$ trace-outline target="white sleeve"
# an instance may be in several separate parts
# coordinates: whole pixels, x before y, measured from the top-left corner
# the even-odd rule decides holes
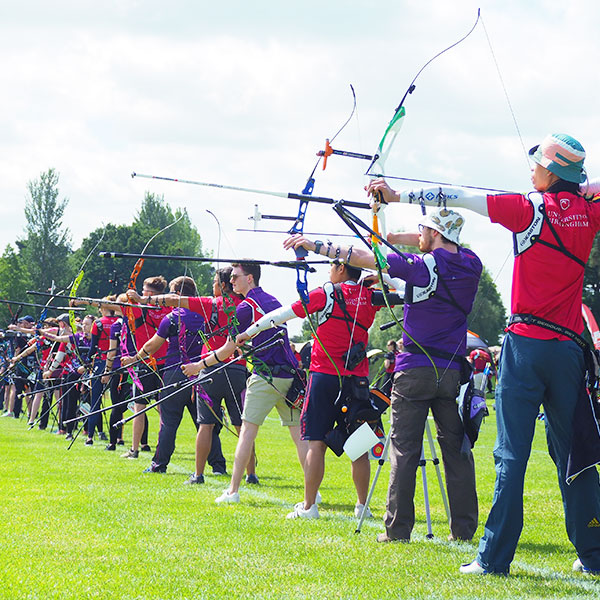
[[[425,204],[434,207],[438,207],[438,195],[440,191],[444,194],[448,206],[468,209],[481,215],[488,217],[487,198],[487,194],[481,191],[477,191],[456,187],[436,187],[420,189],[398,191],[401,203],[413,203],[419,205],[421,195]]]
[[[587,198],[591,198],[600,192],[600,178],[597,178],[593,180],[588,180],[588,181],[580,185],[580,193]]]
[[[49,369],[47,370],[52,371],[53,371],[57,369],[62,363],[65,357],[65,352],[61,351],[57,352],[51,365]]]
[[[399,295],[404,296],[405,292],[405,288],[406,284],[405,281],[399,278],[393,278],[387,273],[383,273],[383,279],[386,284],[393,288],[397,291]]]
[[[259,333],[269,328],[281,325],[289,320],[297,317],[290,304],[287,306],[283,306],[270,312],[263,316],[257,321],[249,326],[246,330],[245,333],[251,337],[253,337]]]

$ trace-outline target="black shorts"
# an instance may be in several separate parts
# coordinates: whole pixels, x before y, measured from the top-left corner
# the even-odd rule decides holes
[[[337,375],[310,372],[308,386],[300,420],[302,440],[324,441],[326,434],[334,428],[337,421],[342,419],[341,407],[343,403],[341,401],[336,407],[335,402],[338,396],[340,388],[340,381]]]
[[[242,423],[243,398],[248,374],[244,366],[238,365],[231,365],[212,374],[216,366],[203,371],[202,376],[211,376],[212,382],[202,383],[202,387],[211,400],[211,406],[207,406],[207,401],[198,396],[196,396],[198,424],[218,424],[221,417],[221,402],[224,398],[231,425],[239,427]]]

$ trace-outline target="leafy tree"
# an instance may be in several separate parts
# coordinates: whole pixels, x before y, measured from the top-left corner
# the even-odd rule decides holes
[[[596,236],[592,249],[584,274],[583,302],[591,309],[597,320],[600,320],[600,237]]]
[[[26,299],[25,293],[30,284],[30,277],[25,264],[21,257],[15,251],[11,245],[7,245],[3,254],[0,258],[0,298],[12,300],[21,300]],[[18,309],[18,305],[12,305],[0,304],[0,325],[3,327],[13,319],[13,315]],[[22,312],[21,316],[28,313]]]
[[[201,237],[187,215],[178,210],[174,213],[162,196],[146,193],[140,210],[132,224],[116,226],[111,224],[93,231],[83,242],[81,248],[72,256],[71,269],[75,273],[104,232],[104,237],[97,251],[108,251],[132,253],[140,253],[154,234],[181,217],[180,221],[156,237],[149,246],[145,253],[193,256],[204,256]],[[136,259],[114,259],[91,257],[85,269],[85,275],[78,293],[95,297],[124,291],[127,287]],[[163,275],[168,281],[180,275],[188,275],[195,279],[200,294],[212,294],[213,268],[208,264],[191,262],[154,260],[146,259],[138,278],[138,291],[144,278],[155,275]]]
[[[488,270],[484,267],[479,284],[478,290],[473,307],[468,319],[468,325],[470,330],[476,333],[487,341],[489,345],[497,345],[499,342],[499,337],[506,325],[506,311],[499,293]]]
[[[397,340],[401,338],[402,334],[401,330],[394,320],[386,306],[384,306],[379,311],[376,316],[372,326],[369,330],[369,349],[377,348],[386,351],[386,345],[389,340]],[[392,308],[397,318],[402,322],[403,314],[402,306],[396,306]],[[380,326],[392,322],[394,324],[383,331],[380,330]]]
[[[291,337],[290,340],[295,343],[307,341],[311,339],[313,334],[307,319],[303,319],[302,323],[301,332],[297,335]],[[313,315],[310,316],[313,320],[313,324],[315,323]]]
[[[68,199],[58,200],[59,192],[58,186],[59,175],[53,168],[41,174],[39,179],[28,182],[29,197],[26,202],[25,208],[26,226],[27,237],[17,243],[30,275],[30,284],[32,288],[41,290],[49,287],[53,278],[60,284],[68,285],[68,258],[71,252],[69,229],[63,228],[62,221],[64,211],[68,203]]]

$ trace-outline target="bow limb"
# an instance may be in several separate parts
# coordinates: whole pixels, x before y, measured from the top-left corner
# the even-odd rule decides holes
[[[426,68],[440,56],[461,43],[469,37],[475,29],[480,20],[480,9],[478,9],[477,16],[474,24],[466,34],[454,43],[437,53],[424,64],[419,70],[409,85],[386,128],[371,162],[365,174],[372,177],[377,176],[383,176],[385,171],[384,165],[387,158],[402,125],[405,112],[404,104],[409,94],[414,92],[417,79]],[[372,171],[377,164],[380,172],[376,174]]]
[[[186,213],[184,210],[181,215],[172,222],[161,229],[154,234],[143,247],[140,258],[136,261],[128,282],[128,289],[135,290],[137,280],[145,261],[144,254],[153,240],[159,235],[169,229],[182,220]],[[136,331],[135,318],[133,308],[127,306],[123,308],[130,330],[134,340]],[[141,361],[156,373],[164,387],[164,382],[158,370],[156,360],[152,355]],[[147,333],[148,325],[145,323]],[[133,345],[137,347],[137,344]]]
[[[297,290],[303,305],[309,303],[307,274],[307,270],[299,265],[305,261],[308,254],[307,250],[300,246],[294,250],[298,264],[296,268],[297,278],[296,284]],[[306,213],[308,206],[308,199],[301,198],[299,204],[298,213],[294,223],[288,232],[290,235],[299,234],[303,234],[304,225]],[[307,180],[304,188],[302,192],[302,196],[312,196],[315,183],[314,173],[323,158],[323,171],[326,167],[328,154],[324,153],[319,153],[318,158]],[[332,137],[325,142],[327,146],[336,139],[339,134],[344,130],[351,120],[355,113],[357,104],[355,91],[352,85],[350,85],[353,99],[353,104],[351,112],[346,120]]]
[[[106,229],[105,227],[100,238],[87,255],[82,264],[77,275],[72,283],[69,294],[69,298],[73,299],[77,296],[77,292],[85,273],[84,269],[91,257],[105,237]],[[73,310],[68,310],[69,320],[73,333],[76,333],[76,327],[75,314]]]

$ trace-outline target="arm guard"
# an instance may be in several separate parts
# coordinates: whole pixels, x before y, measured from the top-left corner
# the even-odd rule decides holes
[[[251,337],[253,337],[259,333],[269,328],[281,325],[287,321],[297,317],[291,306],[283,306],[266,314],[246,329],[245,333]]]

